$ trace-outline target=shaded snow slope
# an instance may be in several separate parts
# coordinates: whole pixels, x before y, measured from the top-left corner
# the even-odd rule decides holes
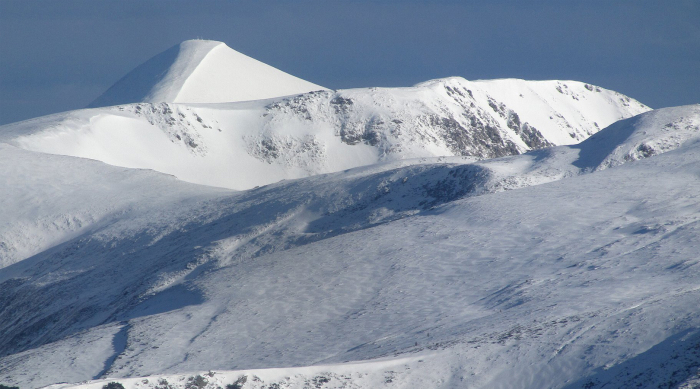
[[[187,40],[157,55],[136,68],[125,76],[89,105],[90,108],[140,102],[207,103],[231,102],[263,99],[327,89],[320,86],[295,77],[231,49],[223,42],[203,40]]]
[[[74,214],[82,198],[87,209],[99,209],[101,202],[134,212],[97,213],[79,229],[62,231],[37,250],[13,257],[12,264],[0,270],[0,351],[0,381],[31,388],[60,381],[78,381],[102,378],[124,382],[128,388],[186,388],[189,378],[212,369],[211,389],[248,377],[242,388],[326,387],[476,387],[568,388],[680,385],[697,381],[700,315],[697,311],[700,232],[698,105],[653,111],[607,128],[586,142],[487,161],[458,157],[396,161],[237,192],[194,186],[149,171],[131,171],[86,160],[38,153],[0,145],[0,158],[17,162],[0,165],[3,195],[15,211],[5,215],[4,237],[24,228],[11,221],[41,218],[49,209],[27,217],[32,192],[43,199],[42,187],[53,187],[55,207]],[[642,145],[668,145],[673,138],[675,145],[631,159],[623,157]],[[10,190],[26,174],[36,179]],[[121,378],[152,375],[147,381]],[[297,366],[278,370],[248,370]],[[102,387],[101,381],[84,387]]]
[[[599,170],[664,153],[676,149],[686,142],[697,141],[700,131],[700,105],[692,105],[659,109],[630,119],[617,122],[612,125],[605,131],[591,137],[577,146],[573,146],[581,149],[581,155],[576,165],[583,168],[591,168]]]
[[[156,209],[172,209],[179,200],[189,204],[201,194],[229,192],[224,190],[182,183],[173,177],[147,170],[124,169],[106,165],[97,161],[29,152],[0,143],[0,208],[2,212],[0,219],[0,268],[4,268],[86,233],[96,233],[101,227],[128,218],[134,228],[140,220],[147,224],[140,216]],[[8,273],[3,273],[0,279],[6,279]],[[171,189],[173,184],[179,189],[175,192]]]
[[[0,140],[30,150],[95,159],[118,166],[154,169],[190,182],[236,189],[247,189],[281,180],[339,171],[364,165],[412,158],[446,156],[500,157],[556,145],[577,143],[611,123],[650,110],[643,104],[612,91],[573,81],[528,81],[518,80],[468,81],[458,77],[431,81],[409,88],[375,88],[314,92],[292,97],[242,103],[185,105],[181,104],[134,104],[108,108],[73,111],[0,127]]]

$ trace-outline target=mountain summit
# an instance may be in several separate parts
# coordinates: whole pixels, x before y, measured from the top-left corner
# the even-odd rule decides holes
[[[306,81],[286,73],[231,49],[223,42],[204,40],[188,40],[174,46],[143,63],[125,76],[90,104],[89,108],[141,102],[196,103],[215,103],[265,99],[275,97],[299,94],[326,88]]]

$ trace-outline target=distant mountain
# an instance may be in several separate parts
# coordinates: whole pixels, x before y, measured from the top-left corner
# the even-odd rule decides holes
[[[573,81],[528,81],[512,79],[485,81],[469,81],[456,77],[429,81],[409,88],[371,88],[313,92],[259,101],[218,104],[141,103],[63,113],[0,127],[0,140],[30,150],[96,159],[118,166],[154,169],[190,182],[242,190],[279,181],[338,171],[381,162],[440,156],[470,156],[480,159],[506,156],[546,147],[580,142],[613,122],[648,111],[648,107],[624,95],[595,86]],[[197,44],[226,53],[231,49],[210,42]]]
[[[655,110],[613,124],[580,144],[548,148],[508,157],[475,161],[473,157],[442,157],[394,161],[237,192],[185,183],[157,172],[116,167],[85,159],[39,153],[0,143],[0,260],[0,382],[31,388],[63,381],[105,380],[80,384],[84,389],[99,389],[108,381],[120,381],[129,389],[213,389],[237,382],[243,388],[361,387],[508,387],[517,381],[524,388],[693,387],[698,381],[700,338],[698,236],[700,225],[700,151],[700,105]]]
[[[223,42],[203,40],[188,40],[161,53],[142,64],[125,76],[89,105],[90,108],[142,102],[195,103],[208,103],[231,102],[262,99],[327,89],[288,74],[231,49]]]
[[[239,54],[217,41],[187,41],[155,57],[128,75],[95,103],[116,105],[66,112],[0,127],[0,384],[22,387],[99,389],[117,380],[128,389],[484,388],[565,389],[626,388],[692,388],[700,386],[700,259],[700,105],[653,110],[624,95],[577,81],[467,80],[457,77],[427,81],[410,88],[369,88],[331,91],[298,79]]]

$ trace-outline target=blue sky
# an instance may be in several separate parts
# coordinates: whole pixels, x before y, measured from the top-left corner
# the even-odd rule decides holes
[[[135,66],[185,39],[202,38],[223,41],[236,50],[292,74],[332,89],[377,86],[409,86],[428,79],[451,76],[479,79],[514,77],[528,79],[575,79],[622,92],[655,108],[700,103],[700,2],[696,1],[461,1],[361,1],[263,1],[4,1],[0,1],[0,124],[84,107]]]

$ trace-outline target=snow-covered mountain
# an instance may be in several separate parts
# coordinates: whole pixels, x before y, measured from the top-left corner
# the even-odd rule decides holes
[[[29,387],[98,389],[114,380],[130,389],[429,388],[692,388],[700,386],[699,235],[700,223],[700,105],[653,110],[619,93],[576,81],[466,80],[458,77],[428,81],[409,88],[372,88],[331,91],[276,70],[212,41],[186,41],[142,64],[93,103],[94,108],[62,113],[0,127],[0,383]]]
[[[195,103],[208,103],[231,102],[263,99],[327,89],[320,86],[295,77],[231,49],[223,42],[204,40],[188,40],[161,53],[142,64],[125,76],[89,105],[90,108],[142,102]]]
[[[243,190],[287,179],[293,179],[378,163],[414,158],[445,156],[473,156],[481,159],[505,156],[550,146],[578,143],[610,123],[650,110],[646,106],[621,94],[591,85],[573,81],[528,81],[512,79],[470,82],[459,77],[426,82],[410,88],[376,88],[310,92],[294,96],[257,101],[220,104],[141,103],[63,113],[0,127],[0,140],[28,150],[95,159],[117,166],[151,169],[170,174],[189,182]],[[216,48],[229,49],[219,44]]]
[[[282,182],[241,193],[189,184],[155,172],[116,167],[85,159],[40,153],[0,144],[0,197],[2,204],[0,291],[0,381],[28,387],[111,377],[82,386],[91,389],[117,379],[129,388],[214,388],[231,384],[244,388],[299,387],[467,387],[500,388],[693,387],[700,378],[698,287],[699,154],[700,105],[652,111],[614,124],[581,143],[490,160],[450,157],[403,160]]]

